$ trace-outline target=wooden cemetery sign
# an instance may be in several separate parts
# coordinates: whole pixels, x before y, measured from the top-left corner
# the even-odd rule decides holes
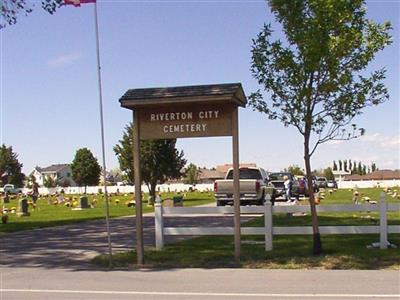
[[[141,199],[140,154],[140,139],[162,139],[223,136],[232,136],[233,164],[234,171],[235,245],[235,257],[238,261],[240,257],[240,205],[239,182],[239,157],[238,134],[238,107],[245,107],[247,100],[240,83],[233,83],[229,84],[222,84],[156,88],[132,89],[127,91],[119,100],[122,107],[133,110],[134,132],[134,163],[136,214],[137,246],[138,265],[143,264],[143,237]]]

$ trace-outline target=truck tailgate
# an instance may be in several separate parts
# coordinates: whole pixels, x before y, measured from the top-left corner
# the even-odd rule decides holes
[[[240,194],[251,193],[257,193],[256,188],[256,184],[257,180],[253,179],[240,179]],[[216,193],[221,194],[233,194],[234,190],[233,185],[233,180],[218,180],[216,181],[217,189]]]

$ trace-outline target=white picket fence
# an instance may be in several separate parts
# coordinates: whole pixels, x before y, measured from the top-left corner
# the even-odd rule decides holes
[[[385,193],[381,193],[379,204],[330,205],[317,205],[317,212],[379,212],[379,225],[375,226],[319,226],[320,234],[380,234],[379,247],[382,249],[386,249],[388,245],[388,241],[387,237],[388,233],[400,233],[400,225],[388,225],[387,220],[387,212],[392,211],[400,211],[400,204],[387,204]],[[234,227],[164,227],[163,217],[167,215],[169,216],[202,215],[212,215],[234,214],[234,207],[163,207],[161,203],[155,203],[155,232],[156,248],[160,250],[164,247],[164,237],[167,235],[188,235],[192,236],[213,235],[234,235]],[[273,235],[308,235],[313,233],[311,226],[284,227],[273,226],[272,217],[273,213],[305,213],[310,211],[310,207],[306,205],[272,206],[270,201],[266,201],[264,206],[244,206],[240,208],[242,214],[264,214],[265,227],[241,227],[241,234],[246,235],[265,235],[265,250],[270,252],[273,248]]]

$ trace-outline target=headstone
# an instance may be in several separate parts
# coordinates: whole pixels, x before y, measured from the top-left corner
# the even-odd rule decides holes
[[[88,201],[88,198],[85,196],[81,196],[79,199],[79,208],[83,209],[90,208]]]
[[[10,203],[10,199],[8,193],[6,192],[3,198],[3,203]]]
[[[179,207],[183,206],[183,196],[174,196],[173,199],[173,206],[175,207],[179,206]]]
[[[163,206],[166,207],[172,207],[174,206],[174,202],[173,199],[169,198],[165,199],[163,201]]]
[[[30,216],[30,213],[28,211],[28,200],[25,198],[23,198],[19,200],[19,207],[18,211],[19,211],[17,215],[20,217],[23,216]]]

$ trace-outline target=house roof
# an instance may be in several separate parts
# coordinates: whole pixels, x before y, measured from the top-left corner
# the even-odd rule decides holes
[[[119,100],[122,107],[129,108],[141,107],[151,105],[159,105],[179,102],[183,103],[212,102],[212,103],[226,101],[235,103],[240,106],[244,107],[247,102],[241,83],[227,83],[225,84],[218,84],[202,85],[169,87],[129,89]]]
[[[54,173],[58,172],[67,167],[71,167],[70,166],[69,164],[55,164],[44,168],[36,167],[36,171],[37,170],[41,173]]]
[[[200,180],[211,179],[220,179],[224,178],[225,174],[224,172],[220,172],[214,169],[215,170],[213,170],[202,168],[201,170],[200,168],[200,173],[199,178]]]
[[[393,180],[400,179],[400,170],[378,170],[365,175],[359,175],[353,174],[355,175],[346,176],[344,180],[346,181],[357,180]]]
[[[362,175],[355,174],[351,175],[345,176],[344,180],[347,181],[352,181],[365,180],[363,176]]]
[[[370,180],[387,180],[400,179],[400,170],[378,170],[366,175],[363,175]]]
[[[233,164],[225,164],[223,165],[218,165],[216,168],[217,171],[222,173],[224,174],[231,168],[233,168]],[[240,165],[239,163],[239,168],[255,168],[257,167],[256,163],[241,163]]]

